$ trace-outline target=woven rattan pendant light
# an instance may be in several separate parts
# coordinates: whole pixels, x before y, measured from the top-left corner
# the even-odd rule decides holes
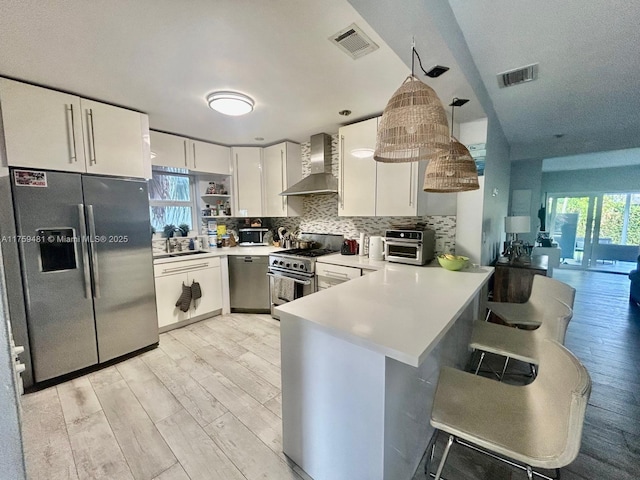
[[[418,79],[413,73],[413,55],[417,56],[416,50],[412,46],[412,73],[393,95],[385,107],[378,129],[374,160],[381,162],[391,163],[402,162],[411,162],[431,159],[435,155],[448,152],[450,140],[449,129],[446,115],[443,105],[433,89]]]
[[[447,154],[439,154],[428,163],[425,173],[423,190],[427,192],[445,193],[446,192],[459,192],[475,190],[479,189],[478,176],[476,165],[474,160],[466,147],[459,142],[453,135],[453,120],[456,98],[452,105],[452,129],[449,148]]]

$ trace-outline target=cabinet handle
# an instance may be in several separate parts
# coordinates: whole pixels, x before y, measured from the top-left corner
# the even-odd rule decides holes
[[[336,272],[326,270],[322,272],[322,274],[319,273],[318,276],[326,276],[330,278],[332,277],[337,278],[342,278],[349,279],[348,275],[349,274]]]
[[[281,150],[281,170],[282,190],[283,190],[287,188],[286,177],[285,179],[284,168],[284,152],[285,151]],[[282,213],[285,214],[286,207],[285,204],[285,196],[281,196],[282,204]]]
[[[89,143],[90,164],[97,164],[97,160],[95,144],[94,126],[93,119],[93,114],[92,109],[88,109],[87,114],[88,119],[89,137],[88,135]]]
[[[240,202],[240,194],[239,185],[240,183],[238,170],[239,172],[239,162],[238,153],[236,153],[235,156],[235,170],[236,188],[237,202],[236,200],[237,207],[237,211],[236,209],[237,214],[239,214],[241,205]]]
[[[340,190],[339,194],[340,198],[340,205],[341,209],[344,209],[344,136],[340,136],[340,173],[339,171],[340,178]]]
[[[67,110],[68,114],[67,115],[67,126],[70,131],[69,139],[68,140],[70,143],[70,163],[77,162],[77,153],[75,139],[74,116],[73,108],[73,104],[70,104]],[[68,120],[70,116],[70,121]]]
[[[184,160],[185,168],[188,168],[188,159],[187,144],[187,140],[185,140],[183,141],[184,147]]]
[[[162,270],[162,274],[166,274],[186,271],[207,268],[209,265],[209,263],[201,263],[199,264],[194,264],[196,265],[177,267],[171,268],[167,268]]]
[[[193,159],[194,169],[198,168],[197,167],[196,154],[196,146],[194,142],[192,145],[193,155]]]

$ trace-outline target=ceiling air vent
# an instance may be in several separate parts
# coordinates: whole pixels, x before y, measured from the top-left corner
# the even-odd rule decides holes
[[[501,73],[497,75],[498,83],[501,88],[513,86],[519,84],[536,80],[538,76],[538,64],[534,64]]]
[[[329,38],[329,40],[337,45],[337,46],[354,59],[357,59],[376,50],[380,47],[376,44],[354,23]]]

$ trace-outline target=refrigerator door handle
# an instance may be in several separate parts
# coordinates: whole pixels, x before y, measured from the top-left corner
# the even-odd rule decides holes
[[[96,246],[95,246],[97,238],[96,233],[93,205],[88,205],[87,208],[89,224],[89,232],[91,248],[91,261],[93,273],[93,290],[95,298],[100,298],[100,286],[98,262],[97,255]]]
[[[84,207],[84,204],[78,204],[79,220],[79,227],[80,237],[79,242],[81,246],[82,256],[85,298],[91,298],[91,277],[89,267],[89,256],[86,243],[87,239],[86,223]]]

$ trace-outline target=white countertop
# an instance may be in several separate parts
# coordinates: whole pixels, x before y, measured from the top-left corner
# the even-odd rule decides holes
[[[493,272],[493,267],[478,267],[456,272],[437,267],[420,267],[382,262],[386,265],[378,271],[277,307],[280,313],[311,322],[331,334],[357,345],[382,353],[403,363],[418,367],[488,280]]]
[[[346,266],[359,268],[367,270],[379,270],[385,268],[389,263],[385,261],[370,260],[368,256],[350,255],[341,255],[339,252],[334,254],[326,255],[317,258],[317,263],[321,263]]]
[[[191,254],[174,257],[159,258],[154,255],[154,265],[168,263],[204,258],[226,256],[251,256],[268,255],[271,253],[284,250],[281,247],[267,246],[243,247],[237,246],[236,247],[220,248],[215,248],[210,251],[202,252],[204,253]]]

